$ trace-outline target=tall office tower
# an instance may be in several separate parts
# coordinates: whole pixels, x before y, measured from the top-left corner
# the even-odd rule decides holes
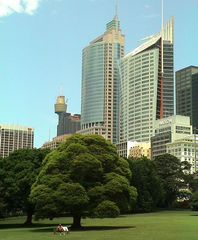
[[[198,67],[194,66],[190,66],[176,72],[176,110],[177,114],[188,116],[190,117],[193,128],[198,128],[198,76]]]
[[[34,146],[34,130],[31,128],[18,126],[4,125],[0,125],[0,157],[4,157],[9,156],[9,154],[15,150],[26,148],[33,148]]]
[[[60,136],[66,134],[73,134],[80,130],[80,114],[77,114],[71,115],[71,113],[67,113],[67,105],[65,102],[65,96],[58,96],[55,105],[55,113],[58,114],[58,119],[57,132],[57,136]]]
[[[156,119],[160,119],[174,114],[174,74],[173,51],[173,18],[171,18],[167,24],[163,28],[160,33],[144,39],[144,42],[136,49],[125,56],[121,61],[121,120],[120,124],[121,132],[120,142],[132,141],[149,142],[154,130],[154,124]]]
[[[104,34],[98,37],[90,43],[87,47],[83,49],[82,64],[82,81],[81,104],[81,134],[98,134],[103,136],[114,144],[118,141],[119,133],[119,96],[120,78],[118,66],[118,62],[124,55],[124,36],[121,32],[120,25],[117,15],[106,26],[106,30]]]

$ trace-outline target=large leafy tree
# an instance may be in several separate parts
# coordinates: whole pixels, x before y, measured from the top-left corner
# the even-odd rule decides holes
[[[198,211],[198,191],[195,191],[192,195],[191,203],[191,207],[193,211]]]
[[[1,181],[0,186],[0,209],[3,208],[2,215],[9,214],[23,213],[27,214],[26,224],[31,224],[32,220],[32,216],[34,212],[34,207],[29,200],[29,196],[31,189],[32,184],[34,183],[39,172],[41,164],[43,160],[49,151],[50,150],[32,149],[21,149],[15,151],[5,158],[0,160],[0,177]]]
[[[174,202],[179,194],[179,190],[185,186],[186,185],[185,180],[185,176],[186,164],[181,162],[178,158],[172,155],[168,154],[164,154],[164,155],[157,156],[154,160],[154,162],[156,166],[157,172],[162,181],[165,194],[165,196],[163,206],[168,207],[172,207],[173,202]]]
[[[5,205],[6,207],[4,196],[3,189],[4,191],[4,185],[3,180],[5,176],[5,173],[4,175],[3,170],[1,166],[2,158],[0,158],[0,218],[4,217],[5,213]]]
[[[116,217],[120,212],[125,213],[131,211],[133,205],[136,199],[137,194],[135,188],[130,186],[131,173],[129,167],[128,162],[117,155],[116,148],[102,137],[97,135],[80,135],[76,134],[71,137],[56,150],[47,155],[43,163],[42,168],[36,181],[32,188],[31,195],[31,199],[36,207],[36,218],[52,218],[69,212],[73,217],[73,222],[72,227],[77,228],[81,227],[81,217],[85,215],[101,217]]]
[[[162,201],[164,193],[161,179],[160,178],[157,173],[156,168],[153,162],[153,161],[148,160],[145,156],[141,158],[137,159],[128,159],[129,164],[132,172],[131,184],[136,187],[138,194],[136,206],[135,210],[138,212],[149,212],[155,209],[160,201]]]

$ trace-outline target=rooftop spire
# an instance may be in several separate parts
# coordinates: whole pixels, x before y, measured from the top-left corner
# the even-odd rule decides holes
[[[106,25],[107,31],[110,30],[115,29],[113,30],[119,31],[120,29],[120,23],[118,19],[118,0],[116,0],[115,3],[115,15],[113,19],[114,20],[112,20]]]
[[[116,0],[115,3],[115,13],[114,20],[118,20],[118,0]]]

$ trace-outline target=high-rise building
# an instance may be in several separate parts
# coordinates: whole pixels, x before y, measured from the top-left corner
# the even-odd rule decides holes
[[[170,116],[174,114],[174,77],[173,48],[174,44],[173,33],[173,18],[171,18],[167,24],[163,28],[160,33],[144,39],[144,42],[137,48],[125,56],[121,61],[121,114],[120,129],[121,131],[120,142],[132,141],[149,142],[154,132],[154,126],[155,120]]]
[[[0,157],[4,157],[2,158],[9,156],[9,154],[15,150],[26,148],[30,148],[30,149],[34,147],[34,131],[32,128],[19,126],[4,125],[0,125]]]
[[[65,96],[58,96],[55,105],[55,113],[58,114],[58,119],[57,132],[57,136],[60,136],[66,134],[73,134],[80,130],[80,114],[77,114],[71,115],[71,113],[67,113],[67,105],[65,102]]]
[[[194,66],[191,66],[184,68],[176,72],[176,110],[177,114],[188,116],[190,117],[193,128],[198,128],[198,76],[198,67]]]
[[[119,136],[119,107],[120,79],[118,62],[124,55],[124,36],[121,32],[120,25],[117,15],[107,24],[105,33],[94,40],[85,48],[83,49],[82,66],[82,81],[81,104],[81,134],[99,134],[114,143],[118,142]]]

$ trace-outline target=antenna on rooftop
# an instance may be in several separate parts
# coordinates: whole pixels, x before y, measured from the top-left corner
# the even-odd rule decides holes
[[[115,19],[119,18],[118,17],[118,0],[116,0],[115,3]]]

